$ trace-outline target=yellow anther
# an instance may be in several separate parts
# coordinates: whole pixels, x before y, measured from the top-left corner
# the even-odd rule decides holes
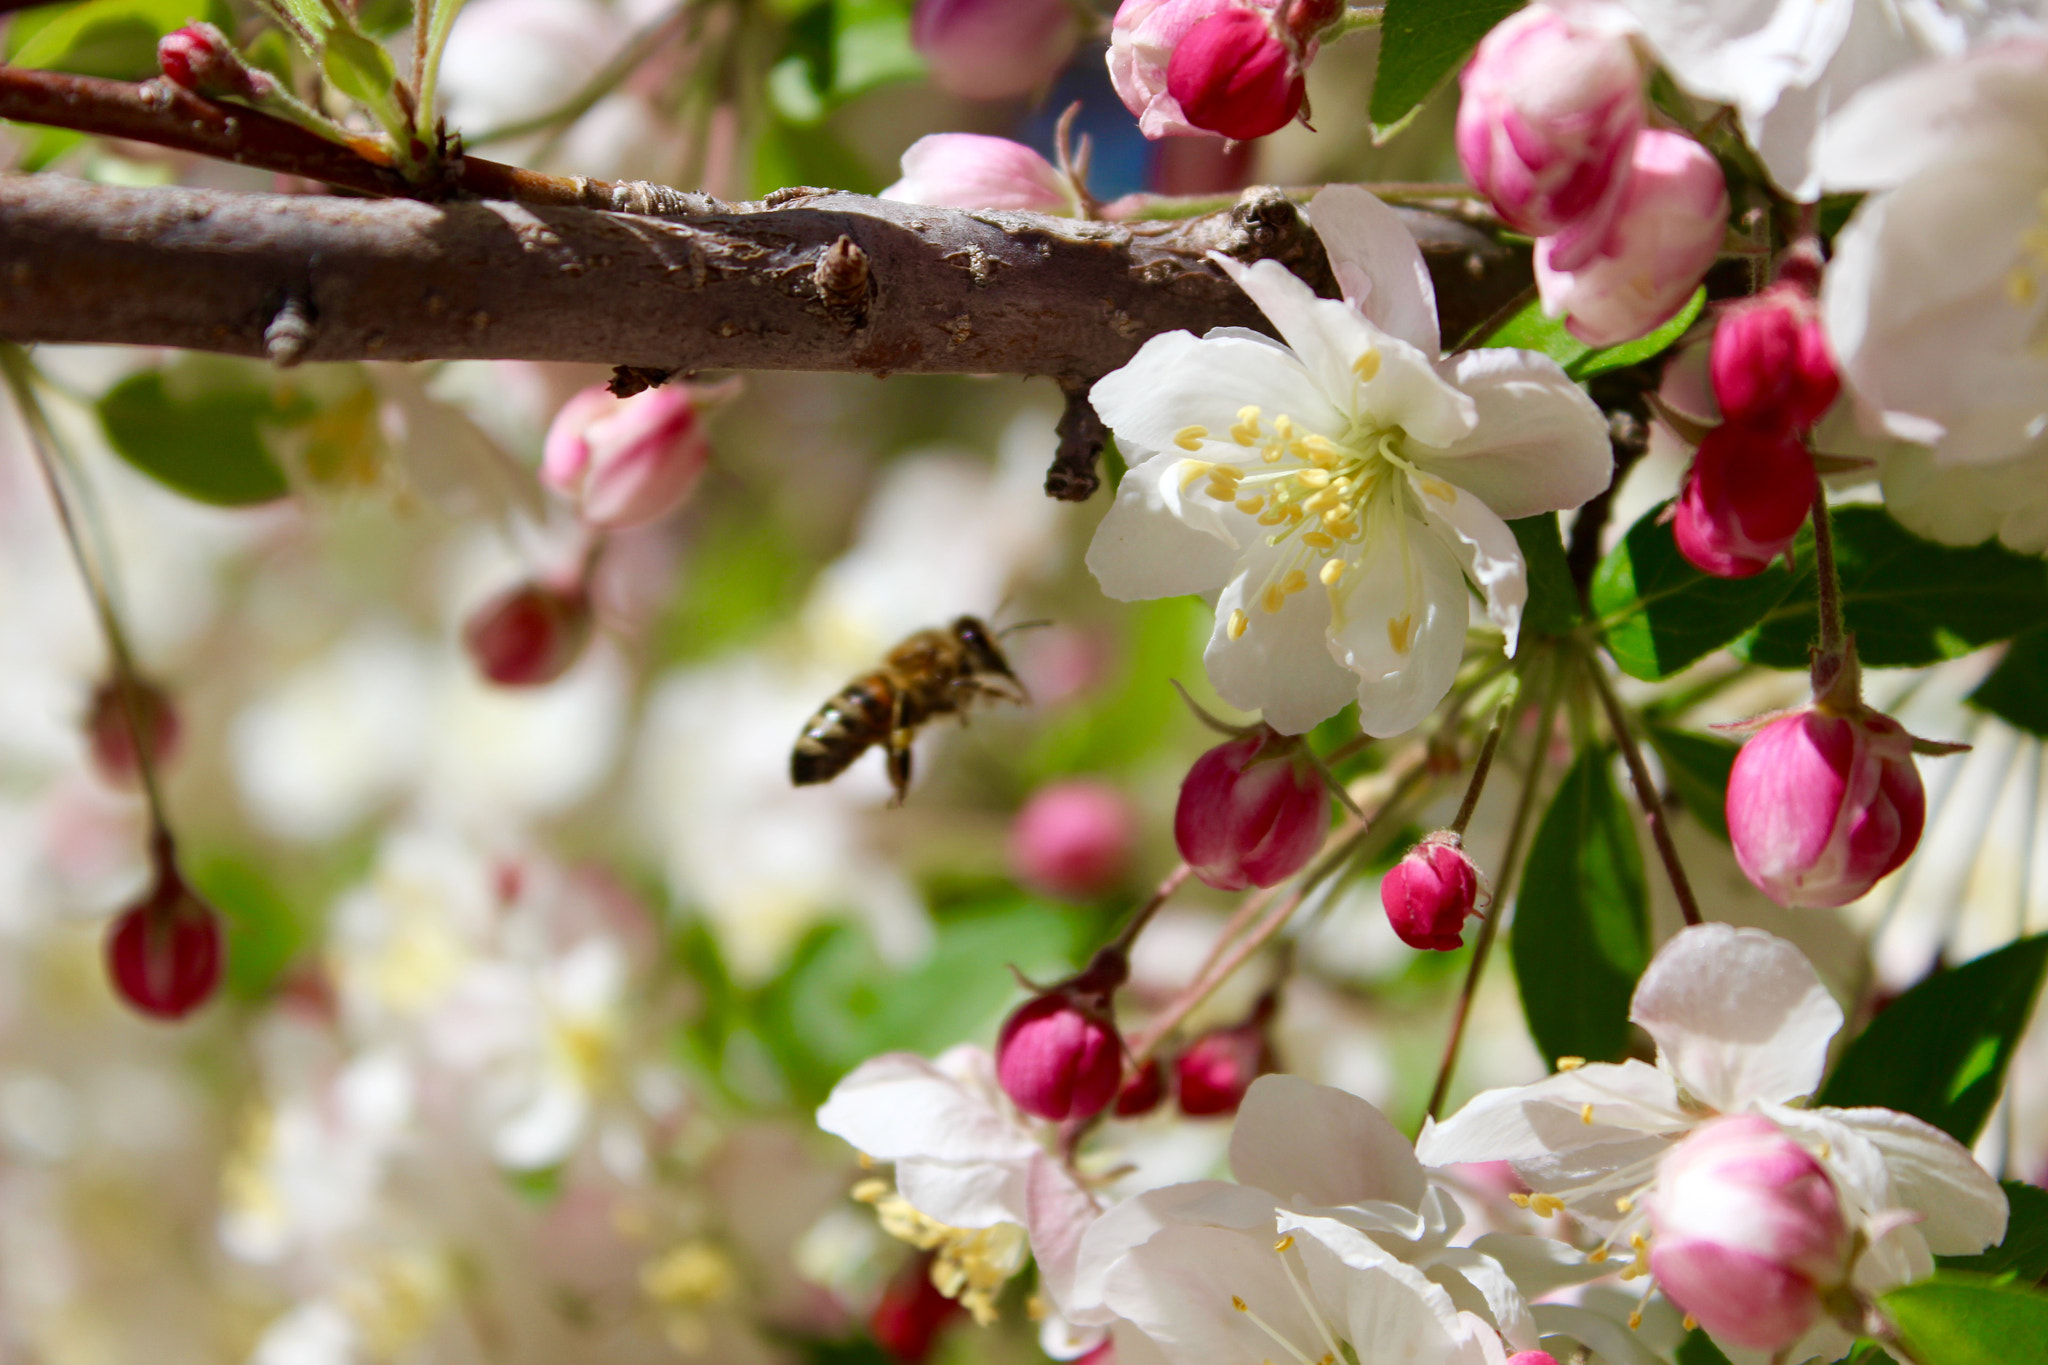
[[[1617,1212],[1624,1215],[1632,1211],[1633,1205],[1633,1199],[1628,1196],[1619,1196],[1615,1202]]]
[[[1242,638],[1248,627],[1249,618],[1246,612],[1241,609],[1233,609],[1226,625],[1226,634],[1230,640],[1235,641]]]
[[[1245,1301],[1239,1296],[1232,1295],[1231,1300],[1232,1305],[1235,1310],[1241,1313],[1249,1313],[1249,1308]]]
[[[1408,653],[1413,642],[1414,624],[1412,614],[1405,613],[1397,617],[1390,618],[1387,626],[1388,636],[1393,649],[1400,654]]]
[[[1197,449],[1208,434],[1207,428],[1200,425],[1188,425],[1180,429],[1174,436],[1174,443],[1182,449],[1192,451]]]
[[[1207,476],[1217,467],[1209,462],[1196,460],[1181,461],[1180,487],[1184,493],[1196,480]]]
[[[1263,462],[1271,464],[1279,461],[1283,452],[1283,443],[1279,441],[1268,441],[1262,450],[1261,455]]]
[[[1587,1258],[1590,1263],[1598,1264],[1603,1263],[1608,1259],[1610,1248],[1603,1244],[1590,1253]]]
[[[1319,1358],[1317,1365],[1333,1365],[1337,1357],[1332,1353],[1326,1352],[1323,1356]]]
[[[856,1157],[860,1170],[869,1171],[876,1169],[877,1164],[874,1158],[865,1152],[859,1152]]]
[[[1533,1202],[1532,1197],[1526,1193],[1514,1192],[1508,1195],[1510,1202],[1523,1209],[1529,1209]]]
[[[1425,479],[1420,486],[1425,494],[1447,504],[1454,504],[1457,497],[1457,490],[1452,486],[1440,480],[1434,479]]]
[[[1264,497],[1257,495],[1248,495],[1237,500],[1235,506],[1241,512],[1248,514],[1257,514],[1264,508]]]
[[[1301,538],[1304,544],[1320,549],[1329,549],[1334,547],[1335,541],[1328,535],[1319,531],[1304,532]]]
[[[1296,1241],[1292,1234],[1287,1234],[1278,1239],[1274,1245],[1274,1252],[1283,1253],[1292,1248]]]
[[[1564,1206],[1561,1200],[1551,1194],[1536,1194],[1530,1197],[1527,1207],[1539,1216],[1548,1217],[1562,1211]]]
[[[1379,371],[1381,362],[1380,354],[1373,349],[1367,349],[1353,363],[1352,368],[1361,381],[1371,381]]]
[[[1628,1324],[1631,1330],[1639,1330],[1642,1324],[1643,1318],[1643,1312],[1639,1309],[1631,1312],[1628,1320]]]
[[[1277,614],[1284,606],[1286,594],[1280,583],[1269,583],[1262,592],[1259,605],[1268,614]]]
[[[1343,454],[1336,445],[1326,437],[1313,433],[1301,439],[1300,444],[1306,453],[1306,457],[1319,466],[1326,468],[1338,462]]]
[[[1299,569],[1289,571],[1282,579],[1279,585],[1284,595],[1292,595],[1304,590],[1307,585],[1307,577],[1304,571]]]
[[[1281,442],[1292,442],[1296,437],[1297,427],[1289,416],[1285,414],[1280,414],[1275,418],[1273,423],[1275,432]]]
[[[1238,495],[1238,484],[1233,480],[1218,479],[1213,476],[1205,491],[1210,498],[1223,502],[1234,502]]]
[[[875,1203],[892,1191],[888,1181],[876,1178],[862,1181],[855,1185],[851,1191],[851,1197],[859,1202]]]
[[[1594,1106],[1590,1101],[1581,1105],[1580,1114],[1580,1119],[1583,1125],[1590,1126],[1594,1123]]]
[[[1827,1140],[1823,1139],[1819,1145],[1818,1157],[1823,1160],[1828,1160],[1831,1156],[1832,1150],[1831,1143]]]
[[[1639,1253],[1647,1250],[1648,1240],[1645,1234],[1639,1230],[1631,1234],[1628,1244]]]
[[[1266,526],[1276,526],[1287,520],[1289,508],[1284,505],[1277,504],[1257,517],[1258,524]]]
[[[1341,559],[1331,559],[1326,561],[1319,573],[1320,579],[1325,586],[1334,586],[1348,568],[1348,562]]]
[[[2008,272],[2005,283],[2008,299],[2016,305],[2026,306],[2034,302],[2038,292],[2038,282],[2032,274],[2021,268],[2016,267]]]
[[[1334,490],[1325,488],[1305,500],[1302,505],[1305,510],[1319,514],[1327,514],[1341,505],[1341,500]]]
[[[1555,1069],[1559,1072],[1566,1072],[1573,1071],[1583,1068],[1587,1063],[1584,1057],[1567,1055],[1556,1058]]]
[[[1685,1330],[1689,1332],[1697,1329],[1698,1325],[1697,1319],[1687,1312],[1682,1319],[1682,1325]]]
[[[1331,476],[1327,471],[1319,468],[1309,468],[1301,471],[1294,476],[1299,484],[1310,489],[1325,489],[1331,484]]]

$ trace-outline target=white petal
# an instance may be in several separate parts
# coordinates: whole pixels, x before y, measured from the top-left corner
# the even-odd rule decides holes
[[[1083,1237],[1102,1212],[1093,1197],[1081,1187],[1061,1164],[1043,1153],[1030,1161],[1025,1174],[1025,1225],[1043,1289],[1063,1313],[1074,1300],[1079,1256]]]
[[[1637,985],[1629,1016],[1657,1041],[1661,1064],[1693,1098],[1723,1113],[1741,1112],[1759,1102],[1782,1102],[1811,1094],[1821,1082],[1830,1038],[1840,1029],[1844,1016],[1805,957],[1792,944],[1759,930],[1712,923],[1687,928],[1661,948]]]
[[[1248,556],[1241,572],[1225,588],[1217,602],[1216,625],[1203,659],[1210,679],[1220,696],[1236,708],[1262,711],[1265,721],[1283,734],[1300,734],[1338,711],[1351,700],[1354,680],[1332,660],[1329,644],[1330,607],[1318,583],[1287,597],[1279,613],[1266,613],[1258,600],[1277,557],[1269,554]],[[1231,640],[1228,627],[1234,611],[1244,611],[1248,624],[1239,639]]]
[[[1420,1271],[1393,1258],[1373,1240],[1335,1220],[1302,1216],[1283,1211],[1277,1219],[1279,1228],[1296,1234],[1312,1297],[1322,1305],[1341,1306],[1340,1335],[1352,1343],[1360,1361],[1400,1361],[1407,1365],[1431,1365],[1457,1359],[1465,1345],[1466,1330],[1451,1296]]]
[[[1468,578],[1479,586],[1490,621],[1504,633],[1506,654],[1515,654],[1520,623],[1528,592],[1526,566],[1516,538],[1505,522],[1476,497],[1440,478],[1410,475],[1410,480],[1429,525],[1458,557]]]
[[[1386,332],[1410,344],[1432,359],[1441,353],[1438,315],[1432,280],[1415,239],[1392,208],[1360,186],[1332,183],[1315,194],[1308,207],[1309,218],[1325,248],[1345,301]]]
[[[1027,1216],[1026,1160],[960,1162],[907,1158],[897,1161],[895,1178],[898,1191],[913,1207],[940,1222],[962,1228],[983,1228],[1005,1223],[1023,1224]]]
[[[2009,48],[1991,48],[1960,60],[1916,66],[1860,88],[1827,120],[1817,154],[1818,180],[1829,190],[1868,190],[1888,187],[1941,163],[1957,148],[1980,144],[2015,122],[2039,126],[2048,120],[2048,90],[2041,85],[2039,55],[2017,45]]]
[[[1231,1171],[1241,1183],[1266,1190],[1291,1207],[1337,1206],[1379,1200],[1415,1209],[1425,1192],[1426,1179],[1408,1141],[1375,1107],[1355,1095],[1296,1076],[1275,1074],[1258,1078],[1244,1096],[1230,1139]]]
[[[1336,613],[1330,649],[1356,677],[1360,727],[1368,735],[1389,736],[1407,732],[1425,719],[1449,691],[1461,660],[1470,612],[1463,571],[1447,546],[1433,531],[1404,517],[1391,528],[1370,528],[1364,554],[1330,591]]]
[[[923,1157],[957,1161],[1027,1159],[1039,1150],[1019,1120],[990,1100],[988,1093],[968,1084],[914,1053],[892,1053],[868,1060],[841,1081],[818,1111],[818,1126],[847,1140],[864,1153],[884,1161]],[[993,1089],[992,1063],[987,1078]]]
[[[1549,358],[1513,348],[1487,348],[1462,352],[1441,362],[1445,378],[1469,395],[1476,403],[1477,423],[1469,438],[1439,449],[1409,448],[1410,458],[1420,467],[1474,493],[1499,516],[1507,520],[1577,507],[1609,486],[1614,464],[1606,420],[1592,400]]]
[[[1491,1322],[1518,1351],[1538,1349],[1538,1341],[1526,1298],[1502,1264],[1477,1249],[1451,1248],[1439,1253],[1427,1269],[1431,1279],[1445,1290],[1461,1310],[1474,1312]]]
[[[1230,335],[1201,338],[1179,331],[1151,337],[1127,365],[1098,381],[1090,391],[1090,400],[1132,460],[1173,449],[1177,436],[1190,426],[1204,427],[1218,444],[1228,445],[1227,433],[1244,405],[1260,406],[1268,420],[1282,412],[1308,430],[1342,429],[1342,418],[1304,360],[1265,340],[1253,341]]]
[[[1662,1360],[1638,1339],[1636,1332],[1623,1323],[1591,1309],[1571,1305],[1545,1303],[1532,1306],[1532,1314],[1539,1330],[1547,1336],[1562,1335],[1588,1348],[1609,1365],[1663,1365]]]
[[[1997,1182],[1978,1165],[1968,1150],[1943,1131],[1911,1116],[1880,1108],[1825,1109],[1773,1112],[1774,1120],[1796,1123],[1803,1118],[1831,1121],[1873,1145],[1883,1159],[1895,1205],[1923,1215],[1918,1227],[1930,1250],[1938,1255],[1970,1255],[2004,1239],[2009,1213],[2008,1200]]]
[[[1274,1357],[1280,1349],[1266,1331],[1231,1305],[1235,1295],[1275,1331],[1300,1349],[1321,1352],[1322,1338],[1315,1318],[1305,1309],[1279,1257],[1273,1251],[1274,1230],[1271,1222],[1256,1231],[1177,1226],[1166,1228],[1119,1260],[1105,1279],[1108,1306],[1141,1328],[1175,1365],[1215,1365],[1219,1361],[1254,1361]]]
[[[1610,1273],[1610,1267],[1588,1261],[1585,1255],[1569,1244],[1552,1237],[1505,1233],[1486,1233],[1472,1241],[1471,1249],[1485,1254],[1503,1266],[1523,1295],[1539,1298],[1567,1285],[1579,1283]]]
[[[1447,1121],[1426,1123],[1415,1148],[1425,1166],[1444,1166],[1463,1162],[1505,1160],[1518,1164],[1644,1134],[1661,1134],[1691,1126],[1692,1121],[1679,1107],[1676,1091],[1668,1075],[1645,1063],[1633,1059],[1619,1064],[1595,1063],[1524,1086],[1493,1089],[1476,1096]],[[1592,1105],[1593,1123],[1583,1121],[1587,1105]]]
[[[1213,592],[1232,577],[1241,554],[1222,505],[1206,497],[1200,486],[1182,495],[1185,456],[1172,453],[1158,455],[1127,471],[1089,547],[1085,561],[1106,595],[1124,601]]]
[[[1095,1221],[1083,1235],[1076,1263],[1070,1302],[1064,1310],[1076,1321],[1099,1325],[1107,1317],[1107,1281],[1112,1270],[1129,1254],[1166,1228],[1186,1225],[1260,1230],[1272,1228],[1275,1206],[1270,1193],[1221,1181],[1197,1181],[1154,1189],[1121,1202]]]

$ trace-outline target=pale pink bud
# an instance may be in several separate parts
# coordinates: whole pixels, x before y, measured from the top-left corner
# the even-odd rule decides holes
[[[1725,419],[1765,428],[1803,431],[1812,427],[1835,401],[1840,386],[1812,293],[1792,283],[1780,283],[1722,312],[1713,335],[1709,366],[1715,398]]]
[[[109,782],[126,785],[139,777],[135,732],[138,726],[153,768],[160,768],[176,751],[183,731],[178,711],[168,694],[155,684],[137,679],[126,690],[111,678],[95,687],[86,723],[89,750],[96,770]]]
[[[1299,114],[1306,94],[1303,69],[1264,11],[1233,8],[1205,18],[1191,27],[1175,48],[1168,67],[1168,89],[1190,126],[1236,140],[1250,140],[1275,132]]]
[[[175,870],[165,867],[148,895],[116,918],[107,937],[105,951],[110,978],[118,994],[139,1012],[163,1020],[180,1019],[210,999],[219,985],[222,967],[221,929],[218,914],[189,888]]]
[[[996,1051],[997,1079],[1005,1092],[1023,1111],[1049,1120],[1086,1119],[1098,1113],[1116,1097],[1122,1076],[1123,1043],[1110,1010],[1112,993],[1128,976],[1128,965],[1121,950],[1107,947],[1077,976],[1042,992],[1012,1012],[999,1033]]]
[[[1790,546],[1811,511],[1819,481],[1804,441],[1784,431],[1761,431],[1731,422],[1706,433],[1696,454],[1679,501],[1673,524],[1675,542],[1685,558],[1704,573],[1725,578],[1745,578],[1761,572]]]
[[[1277,885],[1301,869],[1319,848],[1327,828],[1327,797],[1317,772],[1301,759],[1297,745],[1262,726],[1259,731],[1213,748],[1198,758],[1183,782],[1175,815],[1175,836],[1179,851],[1198,879],[1216,889],[1232,891]]]
[[[1075,211],[1069,188],[1057,169],[1034,149],[1006,138],[967,133],[943,133],[921,136],[900,158],[901,178],[881,192],[881,198],[946,207],[1032,211],[1069,215]]]
[[[1151,1112],[1165,1099],[1167,1092],[1164,1069],[1156,1057],[1148,1057],[1144,1063],[1123,1082],[1116,1099],[1113,1113],[1122,1118],[1136,1117]]]
[[[1727,786],[1726,815],[1738,865],[1753,883],[1780,905],[1832,907],[1857,899],[1908,858],[1917,844],[1926,817],[1924,789],[1912,756],[1913,740],[1894,719],[1872,712],[1845,716],[1817,707],[1771,721],[1748,740],[1736,757]]]
[[[1137,818],[1130,801],[1114,788],[1100,782],[1078,780],[1049,784],[1029,798],[1010,829],[1008,859],[1018,880],[1033,889],[1057,896],[1080,899],[1098,895],[1119,883],[1128,868],[1137,833]]]
[[[1532,5],[1497,25],[1482,42],[1461,77],[1462,94],[1456,125],[1456,146],[1467,176],[1508,224],[1532,235],[1553,234],[1599,210],[1624,190],[1632,144],[1645,121],[1642,68],[1626,36],[1579,26],[1545,5]]]
[[[1480,884],[1475,868],[1452,836],[1434,836],[1416,845],[1381,881],[1381,899],[1392,928],[1404,943],[1413,948],[1449,951],[1462,946],[1462,928],[1466,919],[1475,913]]]
[[[709,457],[709,448],[690,387],[678,382],[647,389],[621,400],[601,384],[579,391],[557,413],[545,437],[541,480],[576,507],[580,520],[598,530],[623,530],[658,520],[676,509],[690,495]]]
[[[1168,73],[1176,48],[1194,25],[1226,11],[1247,10],[1266,15],[1276,8],[1279,0],[1124,0],[1113,19],[1107,61],[1113,88],[1136,119],[1144,136],[1151,139],[1175,136],[1214,136],[1210,131],[1191,123],[1169,88]]]
[[[162,36],[157,51],[160,70],[169,83],[203,96],[259,99],[275,90],[275,80],[266,73],[246,66],[220,29],[204,22],[194,23]]]
[[[1185,1115],[1201,1117],[1236,1113],[1251,1084],[1261,1075],[1277,1070],[1277,1060],[1267,1030],[1277,1002],[1270,992],[1260,1002],[1249,1019],[1236,1026],[1214,1030],[1194,1040],[1175,1060],[1175,1086],[1179,1107]]]
[[[1695,1130],[1661,1159],[1648,1208],[1653,1228],[1650,1268],[1667,1296],[1719,1341],[1764,1351],[1786,1348],[1803,1335],[1824,1312],[1821,1294],[1846,1280],[1852,1239],[1838,1192],[1818,1159],[1778,1126],[1760,1115],[1740,1114],[1715,1120]]]
[[[994,99],[1030,93],[1049,83],[1070,57],[1080,37],[1078,14],[1070,0],[919,0],[911,25],[912,43],[929,63],[932,79],[943,90],[966,98]]]
[[[1567,268],[1585,243],[1571,232],[1538,240],[1535,259],[1537,284],[1547,315],[1567,317],[1567,331],[1590,346],[1609,346],[1641,337],[1674,315],[1687,301],[1716,257],[1724,238],[1729,201],[1719,164],[1699,143],[1681,134],[1652,129],[1638,134],[1633,143],[1628,184],[1592,258]]]
[[[526,582],[488,601],[471,616],[462,633],[465,649],[486,679],[503,686],[540,686],[562,677],[580,656],[592,633],[593,619],[587,594],[577,587],[562,587],[540,582]]]

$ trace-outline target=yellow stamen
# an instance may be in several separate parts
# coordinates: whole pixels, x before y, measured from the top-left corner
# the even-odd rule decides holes
[[[1590,1263],[1598,1264],[1603,1263],[1608,1259],[1609,1249],[1606,1245],[1602,1245],[1589,1254],[1587,1258]]]
[[[1390,642],[1394,650],[1400,654],[1408,653],[1412,643],[1414,626],[1412,614],[1405,613],[1389,620],[1387,628]]]
[[[1191,451],[1199,449],[1201,443],[1208,435],[1207,429],[1200,425],[1189,425],[1180,429],[1174,436],[1174,443],[1182,449]]]
[[[2038,290],[2038,284],[2034,276],[2021,268],[2015,268],[2008,272],[2005,283],[2007,296],[2012,303],[2021,306],[2028,306],[2035,300]]]
[[[1583,1125],[1590,1126],[1594,1123],[1594,1106],[1590,1101],[1581,1105],[1580,1118]]]
[[[871,1171],[875,1169],[877,1164],[874,1158],[865,1152],[859,1152],[856,1157],[860,1169],[864,1171]]]
[[[1828,1160],[1831,1156],[1832,1150],[1831,1143],[1824,1139],[1820,1142],[1818,1156],[1823,1160]]]
[[[1306,453],[1306,457],[1318,466],[1326,468],[1338,462],[1341,458],[1341,451],[1327,438],[1319,434],[1311,434],[1301,439],[1300,445]]]
[[[1239,445],[1248,447],[1257,443],[1259,437],[1260,415],[1260,408],[1255,405],[1247,405],[1239,409],[1237,422],[1230,430],[1231,439]]]
[[[1682,1325],[1685,1330],[1689,1332],[1697,1329],[1698,1325],[1698,1320],[1688,1313],[1682,1319]]]
[[[1293,1234],[1286,1234],[1276,1241],[1274,1248],[1275,1253],[1284,1253],[1296,1243]]]
[[[1628,1324],[1631,1330],[1639,1330],[1642,1324],[1643,1318],[1643,1314],[1641,1310],[1636,1310],[1631,1312],[1628,1319]]]
[[[1283,452],[1283,443],[1276,440],[1268,442],[1262,450],[1261,455],[1262,461],[1269,464],[1278,462]]]
[[[1217,466],[1205,461],[1190,460],[1181,462],[1181,488],[1184,493],[1195,481],[1209,475]]]
[[[1381,363],[1380,355],[1376,350],[1368,349],[1353,362],[1352,368],[1359,379],[1363,381],[1371,381],[1379,371]]]
[[[1528,1207],[1539,1216],[1548,1217],[1562,1211],[1564,1207],[1563,1202],[1555,1196],[1548,1194],[1536,1194],[1530,1197]]]
[[[1617,1212],[1624,1215],[1632,1211],[1633,1205],[1633,1199],[1628,1196],[1619,1196],[1615,1202]]]
[[[1257,495],[1249,495],[1237,500],[1235,507],[1241,512],[1248,514],[1256,514],[1261,511],[1264,506],[1264,497]]]
[[[1241,1313],[1249,1313],[1249,1308],[1245,1301],[1239,1296],[1232,1295],[1231,1300],[1232,1305],[1235,1310]]]
[[[888,1181],[878,1178],[858,1182],[850,1192],[852,1198],[859,1202],[874,1203],[892,1191]]]
[[[1567,1055],[1556,1058],[1555,1069],[1559,1072],[1575,1071],[1587,1065],[1585,1057]]]
[[[1329,549],[1334,548],[1335,541],[1327,534],[1317,531],[1304,532],[1301,538],[1304,544],[1320,549]]]
[[[1312,489],[1323,489],[1328,487],[1331,482],[1331,476],[1327,471],[1319,468],[1310,468],[1299,472],[1294,476],[1300,485]]]
[[[1306,589],[1307,579],[1305,572],[1299,569],[1289,570],[1279,583],[1284,595],[1292,595]]]
[[[1242,638],[1248,627],[1249,616],[1241,609],[1233,609],[1226,626],[1226,634],[1230,640],[1235,641]]]
[[[1511,1203],[1523,1209],[1529,1209],[1533,1201],[1530,1195],[1518,1192],[1511,1192],[1508,1197]]]
[[[1319,574],[1320,580],[1327,586],[1334,586],[1348,568],[1348,561],[1337,559],[1332,559],[1325,562]]]
[[[1212,478],[1205,491],[1210,498],[1223,502],[1234,502],[1238,495],[1238,484],[1234,481]]]
[[[1447,504],[1454,504],[1457,497],[1457,489],[1439,479],[1425,479],[1420,486],[1425,494]]]
[[[1260,602],[1261,608],[1268,614],[1277,614],[1284,606],[1286,594],[1280,583],[1271,583],[1266,586],[1261,595]]]
[[[1288,519],[1289,508],[1284,505],[1276,504],[1267,511],[1257,517],[1257,523],[1266,526],[1277,526]]]

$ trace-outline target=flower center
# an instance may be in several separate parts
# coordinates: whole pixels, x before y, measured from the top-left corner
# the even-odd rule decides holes
[[[855,1186],[851,1196],[874,1206],[883,1231],[922,1250],[935,1252],[930,1276],[936,1289],[966,1307],[980,1326],[997,1321],[995,1301],[1006,1282],[1022,1268],[1028,1253],[1026,1230],[1017,1224],[1001,1223],[983,1229],[962,1229],[938,1222],[908,1203],[883,1180],[871,1178]]]

